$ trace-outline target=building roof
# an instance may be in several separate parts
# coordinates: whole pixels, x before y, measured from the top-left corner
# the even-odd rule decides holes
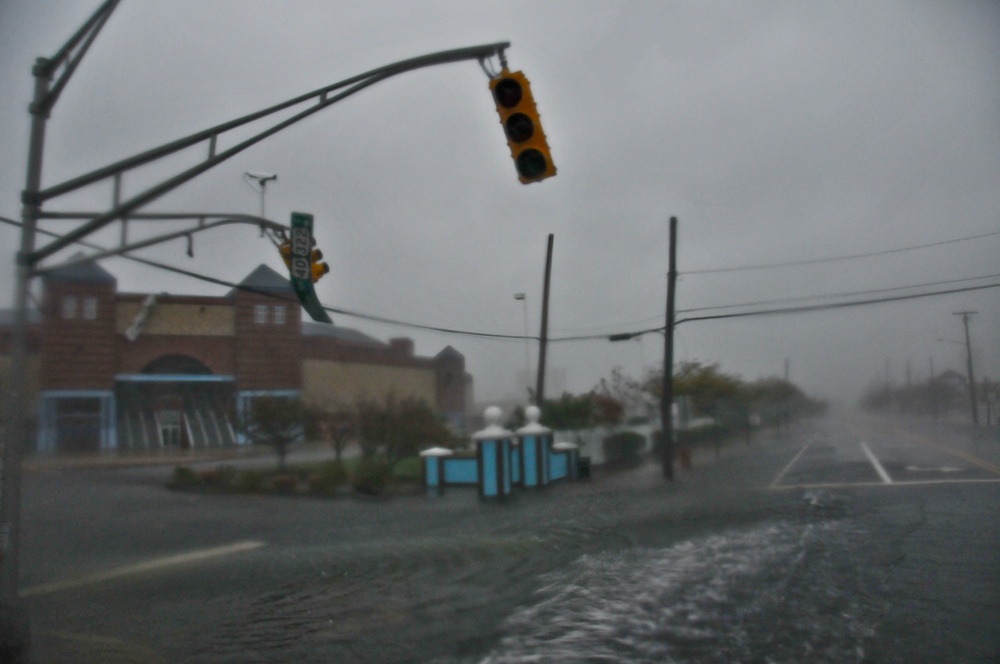
[[[456,359],[464,360],[464,356],[450,345],[448,345],[440,352],[435,356],[435,360]]]
[[[270,293],[295,294],[288,277],[280,274],[266,265],[261,264],[239,283],[239,287]],[[239,288],[235,288],[228,293],[227,297],[232,297],[238,292]]]
[[[948,369],[937,376],[936,380],[944,381],[963,385],[967,385],[967,377],[956,371],[951,369]]]
[[[385,347],[386,344],[374,338],[364,334],[354,329],[329,324],[304,321],[302,324],[302,336],[315,336],[333,338],[339,341]]]
[[[89,261],[54,270],[45,274],[44,279],[48,281],[101,284],[116,284],[116,278],[104,269],[95,261]],[[68,259],[74,261],[85,257],[85,253],[79,252]]]

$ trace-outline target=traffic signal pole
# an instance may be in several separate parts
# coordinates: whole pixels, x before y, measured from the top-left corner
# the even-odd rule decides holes
[[[11,364],[2,404],[3,443],[0,494],[0,662],[29,662],[29,620],[18,591],[21,514],[22,458],[30,446],[27,393],[28,305],[32,279],[48,269],[41,266],[43,260],[116,221],[124,221],[146,205],[242,151],[322,109],[392,76],[434,65],[499,56],[502,62],[509,41],[433,53],[380,67],[136,155],[48,188],[42,188],[42,168],[47,120],[55,104],[79,64],[120,0],[106,0],[52,58],[38,58],[34,67],[35,86],[31,112],[31,128],[22,213],[21,237],[17,258],[11,338]],[[123,174],[199,144],[207,145],[207,156],[201,162],[124,201],[117,200]],[[116,194],[109,210],[68,215],[43,212],[42,205],[52,199],[113,177]],[[314,101],[312,105],[218,154],[215,149],[220,135],[289,108]],[[36,247],[39,219],[71,217],[89,220],[41,247]],[[135,248],[118,247],[117,254]]]
[[[21,243],[16,259],[16,268],[10,373],[3,405],[4,436],[0,493],[0,661],[20,662],[28,660],[30,639],[29,621],[25,605],[18,593],[22,462],[28,439],[27,398],[26,392],[28,327],[27,306],[30,290],[32,266],[28,258],[34,249],[39,203],[35,194],[40,187],[45,133],[48,111],[44,103],[49,94],[52,72],[49,61],[39,57],[34,68],[35,83],[34,100],[29,109],[32,115],[27,174],[23,198]]]

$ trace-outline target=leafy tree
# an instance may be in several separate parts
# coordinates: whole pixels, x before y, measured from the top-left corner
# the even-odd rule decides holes
[[[330,442],[334,450],[336,460],[341,461],[344,448],[352,436],[358,431],[358,414],[355,409],[346,404],[338,402],[322,406],[314,406],[308,409],[307,418],[309,425],[308,434],[310,438],[322,439]]]
[[[822,412],[826,407],[825,402],[809,398],[794,384],[777,377],[765,378],[748,384],[738,376],[723,372],[717,363],[704,363],[696,361],[681,362],[674,370],[673,384],[675,397],[687,396],[695,412],[714,418],[724,429],[748,427],[750,409],[761,413],[768,422],[776,423],[793,415],[808,415]],[[644,390],[658,401],[662,391],[662,370],[654,370],[649,373],[643,383]]]
[[[945,413],[962,404],[964,399],[964,392],[951,383],[936,378],[925,383],[908,386],[895,387],[881,382],[869,385],[859,402],[862,408],[871,411],[888,411],[897,410],[905,412],[923,412],[935,415]]]
[[[610,378],[601,379],[594,391],[596,395],[618,403],[621,413],[616,419],[613,412],[606,411],[606,406],[597,405],[600,411],[604,407],[603,420],[618,424],[624,416],[632,413],[643,412],[650,396],[645,391],[642,384],[624,373],[620,367],[613,367]]]
[[[506,429],[514,431],[526,425],[527,424],[527,420],[524,407],[518,404],[508,418],[504,426]]]
[[[760,412],[765,418],[776,422],[780,417],[786,419],[797,416],[807,416],[822,413],[827,407],[826,401],[811,399],[795,384],[778,377],[769,377],[754,382],[746,386],[744,390],[744,400]]]
[[[248,416],[244,425],[244,431],[254,444],[266,444],[274,447],[279,459],[279,469],[284,470],[286,457],[291,444],[303,437],[306,409],[301,399],[295,398],[273,397],[264,396],[251,399]]]
[[[358,431],[363,452],[366,457],[382,455],[391,465],[405,457],[415,455],[420,448],[435,445],[445,445],[451,443],[451,433],[443,422],[423,400],[412,397],[399,398],[391,392],[382,403],[363,401],[358,404],[357,413]]]
[[[596,392],[591,394],[591,399],[593,411],[593,419],[597,424],[615,425],[620,423],[624,416],[624,406],[620,401],[609,395]]]
[[[705,364],[698,361],[689,361],[681,363],[674,368],[673,383],[673,397],[687,396],[696,412],[715,417],[719,415],[724,403],[736,400],[740,397],[744,383],[739,377],[722,372],[717,363]],[[661,368],[650,372],[643,384],[646,391],[657,400],[661,399],[663,375]]]
[[[724,400],[735,398],[744,384],[739,377],[721,372],[717,363],[703,364],[697,361],[681,362],[675,370],[674,377],[674,394],[678,396],[688,396],[696,410],[708,414],[714,414],[719,404]]]
[[[595,413],[592,393],[575,396],[565,391],[560,398],[555,400],[546,400],[542,406],[541,422],[553,429],[574,431],[587,428],[592,425],[595,420]]]

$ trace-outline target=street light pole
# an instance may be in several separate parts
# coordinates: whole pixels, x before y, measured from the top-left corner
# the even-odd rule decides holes
[[[266,218],[265,209],[265,205],[266,183],[270,181],[277,181],[277,174],[268,174],[249,172],[245,172],[244,176],[257,182],[260,188],[260,218]]]

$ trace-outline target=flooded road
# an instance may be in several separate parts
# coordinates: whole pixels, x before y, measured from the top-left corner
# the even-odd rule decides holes
[[[506,504],[481,503],[471,491],[451,491],[443,497],[405,496],[383,501],[290,499],[171,495],[145,475],[35,475],[32,491],[37,504],[47,490],[86,496],[35,528],[32,544],[42,554],[59,538],[58,554],[36,556],[25,567],[29,588],[115,563],[132,563],[157,547],[214,547],[234,541],[262,542],[262,546],[233,547],[233,554],[40,594],[30,599],[41,662],[325,662],[471,664],[526,662],[799,662],[992,661],[1000,654],[1000,574],[995,556],[1000,536],[995,516],[1000,500],[1000,472],[992,473],[991,449],[965,451],[983,464],[937,463],[928,446],[920,446],[920,468],[948,468],[949,483],[903,463],[906,440],[868,435],[865,446],[892,482],[883,482],[852,431],[835,423],[801,427],[791,435],[703,455],[671,485],[652,464],[538,492],[520,492]],[[74,510],[91,509],[107,498],[108,513],[91,515],[83,528]],[[104,551],[101,543],[128,541],[131,550]],[[908,472],[921,482],[907,486]]]
[[[517,611],[506,622],[507,635],[483,663],[543,662],[751,662],[765,656],[768,662],[863,662],[884,608],[882,574],[843,563],[856,560],[867,537],[843,524],[808,524],[776,523],[691,539],[666,549],[640,549],[581,557],[566,569],[544,576],[537,603]]]

